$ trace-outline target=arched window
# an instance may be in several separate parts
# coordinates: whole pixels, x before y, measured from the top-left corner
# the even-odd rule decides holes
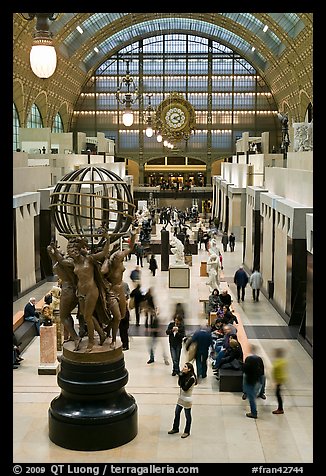
[[[64,132],[63,122],[61,116],[58,112],[54,118],[52,128],[52,133],[60,133]]]
[[[149,138],[144,135],[144,114],[148,105],[147,95],[151,94],[151,105],[155,110],[170,93],[179,93],[192,104],[196,114],[196,128],[186,143],[176,144],[182,149],[187,148],[187,155],[205,159],[209,149],[212,157],[232,155],[236,137],[241,137],[244,132],[249,132],[250,136],[259,136],[262,132],[269,131],[271,143],[277,141],[276,118],[277,106],[268,85],[253,66],[239,53],[212,39],[184,33],[165,33],[138,40],[125,47],[100,64],[84,87],[76,104],[72,122],[72,132],[82,131],[91,137],[95,131],[104,133],[105,137],[114,137],[116,154],[121,156],[132,155],[137,149],[142,148],[144,160],[164,155],[163,144],[158,142],[155,134]],[[124,106],[117,101],[116,93],[120,83],[126,72],[126,59],[133,80],[136,86],[142,85],[143,97],[133,103],[133,127],[129,129],[121,125]],[[185,154],[180,151],[180,157]]]
[[[27,119],[27,128],[43,128],[43,121],[40,112],[38,108],[34,103],[31,107],[31,109]]]
[[[13,104],[13,149],[15,152],[18,148],[19,150],[19,129],[20,125],[18,113],[16,107],[14,103]]]

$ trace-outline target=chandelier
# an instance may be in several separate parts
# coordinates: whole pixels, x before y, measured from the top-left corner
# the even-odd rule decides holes
[[[153,136],[154,130],[153,132],[153,127],[155,127],[154,123],[153,114],[155,112],[153,106],[152,108],[151,100],[152,94],[147,94],[148,100],[148,105],[145,110],[144,112],[145,116],[145,120],[146,126],[145,133],[148,138],[150,138]]]
[[[119,86],[116,92],[116,98],[119,103],[125,106],[122,119],[123,123],[126,127],[130,127],[133,123],[133,112],[131,107],[137,100],[139,96],[139,93],[133,79],[130,74],[129,65],[130,60],[126,60],[126,72],[125,76],[121,80]],[[121,91],[124,87],[125,92]]]
[[[53,35],[49,29],[49,21],[53,21],[57,19],[59,14],[53,13],[21,13],[21,16],[26,20],[30,21],[36,18],[36,22],[35,31],[33,37],[33,44],[30,53],[30,66],[35,75],[42,79],[46,79],[53,75],[56,68],[57,60],[57,56],[52,39]]]

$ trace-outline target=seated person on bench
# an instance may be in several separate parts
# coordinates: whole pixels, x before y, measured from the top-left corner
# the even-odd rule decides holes
[[[39,314],[36,310],[35,305],[36,301],[35,297],[30,297],[29,302],[25,305],[24,310],[24,319],[25,321],[34,322],[38,337],[40,334],[40,321]]]
[[[240,343],[237,338],[236,334],[229,336],[229,344],[223,353],[223,356],[219,359],[217,358],[215,362],[214,373],[217,379],[219,379],[219,369],[223,369],[242,370],[243,364],[243,354],[242,347]],[[221,350],[218,356],[221,354]]]
[[[223,327],[223,329],[224,337],[219,339],[215,342],[215,346],[214,348],[216,357],[212,365],[213,369],[217,369],[219,365],[220,361],[224,356],[225,349],[226,350],[229,346],[229,341],[230,335],[233,335],[237,333],[237,330],[234,325],[226,324]]]

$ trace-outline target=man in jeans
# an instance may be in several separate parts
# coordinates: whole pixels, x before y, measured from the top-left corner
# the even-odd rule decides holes
[[[250,413],[246,413],[246,417],[257,419],[257,412],[256,399],[258,396],[263,399],[266,399],[265,390],[265,382],[266,380],[264,370],[264,364],[262,359],[255,352],[256,348],[252,345],[252,353],[247,356],[244,363],[243,368],[243,394],[242,399],[244,400],[248,397],[249,402],[250,406]]]
[[[172,376],[179,376],[180,372],[180,360],[182,348],[183,339],[185,336],[185,328],[183,323],[179,316],[175,316],[174,320],[169,323],[165,333],[169,336],[169,344],[173,367]]]
[[[242,302],[244,301],[246,284],[247,286],[249,279],[249,278],[247,274],[242,265],[241,265],[237,271],[235,272],[234,279],[234,284],[236,285],[237,289],[237,294],[238,304],[240,301],[240,292],[241,294],[241,298]]]

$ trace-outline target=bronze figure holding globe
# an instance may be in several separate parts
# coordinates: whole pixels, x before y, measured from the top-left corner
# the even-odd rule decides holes
[[[123,260],[134,246],[136,231],[133,225],[135,208],[131,192],[126,182],[110,170],[94,166],[88,166],[66,174],[57,184],[51,196],[51,209],[53,222],[59,234],[67,239],[67,249],[63,254],[53,241],[48,247],[54,271],[63,282],[60,306],[60,318],[71,340],[64,343],[57,383],[62,389],[61,394],[52,400],[49,409],[49,437],[53,443],[72,450],[91,451],[113,448],[127,443],[136,436],[138,430],[136,401],[124,388],[128,380],[128,373],[125,366],[121,342],[116,340],[119,321],[125,315],[126,303],[122,284],[124,268]],[[77,334],[71,314],[76,306],[79,325],[84,319],[88,331]],[[128,249],[120,250],[120,238],[132,234]],[[95,331],[99,337],[97,341]]]
[[[122,288],[123,270],[123,259],[132,249],[135,239],[135,232],[133,228],[131,249],[113,252],[111,246],[121,237],[126,235],[132,223],[135,208],[130,190],[125,182],[111,171],[92,166],[68,174],[59,181],[51,196],[51,205],[53,221],[60,234],[68,238],[67,252],[64,258],[52,242],[47,248],[57,272],[64,274],[63,282],[70,283],[69,290],[74,290],[75,295],[64,296],[62,304],[61,321],[75,344],[74,351],[80,350],[81,336],[76,334],[71,319],[71,312],[78,302],[80,316],[84,319],[87,326],[88,342],[85,352],[91,352],[94,347],[94,330],[99,334],[99,342],[101,346],[106,338],[103,326],[107,332],[112,329],[111,347],[115,349],[116,335],[120,320],[125,314],[126,303]]]

